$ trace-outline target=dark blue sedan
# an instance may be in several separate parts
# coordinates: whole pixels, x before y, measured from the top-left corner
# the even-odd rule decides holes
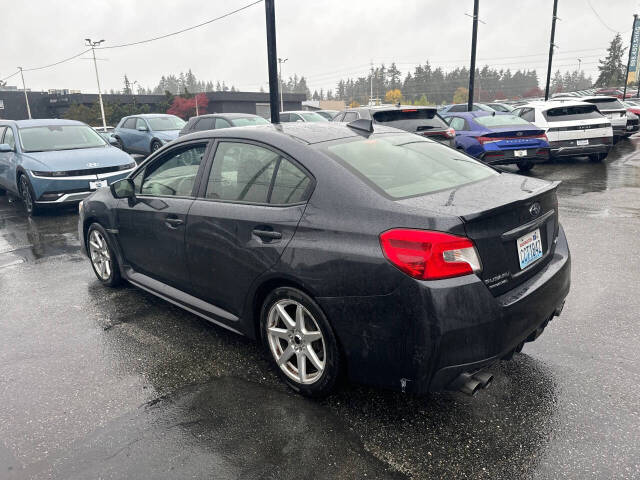
[[[509,114],[490,113],[483,111],[473,111],[471,112],[447,113],[443,114],[445,121],[456,131],[455,144],[456,148],[463,150],[468,154],[477,158],[488,164],[495,165],[516,164],[521,171],[528,171],[537,163],[549,160],[549,144],[544,130],[517,116]]]

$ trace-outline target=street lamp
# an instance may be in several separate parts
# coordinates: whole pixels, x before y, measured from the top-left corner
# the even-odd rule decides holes
[[[284,110],[283,105],[283,94],[282,73],[282,64],[286,62],[289,58],[278,58],[279,67],[280,71],[279,73],[280,87],[280,97],[281,109],[279,110],[283,111]]]
[[[99,78],[95,53],[95,48],[105,41],[104,39],[97,41],[93,41],[89,38],[86,38],[85,41],[87,46],[91,47],[92,52],[97,83],[98,89],[99,100],[101,111],[103,127],[106,132],[106,121],[102,96]]]
[[[24,93],[28,117],[30,119],[32,118],[30,108],[29,102],[27,94],[26,87],[23,74],[23,68],[21,67],[17,67],[19,70],[21,75],[23,86],[23,91]]]

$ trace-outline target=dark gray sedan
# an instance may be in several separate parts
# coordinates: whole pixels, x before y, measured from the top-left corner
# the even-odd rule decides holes
[[[231,331],[261,340],[283,380],[305,396],[327,394],[343,371],[355,381],[420,393],[454,388],[472,394],[492,380],[486,369],[538,337],[549,321],[560,313],[570,285],[570,256],[564,232],[558,221],[556,184],[498,171],[437,142],[407,132],[359,120],[352,123],[296,123],[216,130],[187,135],[155,152],[127,178],[91,195],[80,206],[79,233],[98,280],[111,287],[124,280]]]

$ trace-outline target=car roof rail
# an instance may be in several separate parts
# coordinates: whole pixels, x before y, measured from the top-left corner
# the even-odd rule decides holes
[[[347,127],[358,130],[365,131],[371,133],[374,131],[373,126],[373,121],[370,119],[358,119],[347,123]]]

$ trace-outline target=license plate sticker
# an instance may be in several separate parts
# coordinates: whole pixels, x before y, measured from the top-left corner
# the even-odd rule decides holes
[[[90,181],[89,184],[90,190],[97,190],[98,188],[107,187],[108,185],[108,181],[106,180],[100,180],[96,181]]]
[[[576,143],[578,146],[582,146],[590,144],[588,139],[584,139],[582,140],[577,140]]]
[[[522,157],[527,156],[527,150],[515,150],[514,152],[514,156],[517,157]]]
[[[543,256],[543,251],[540,230],[538,229],[521,237],[516,240],[520,267],[522,270]]]

